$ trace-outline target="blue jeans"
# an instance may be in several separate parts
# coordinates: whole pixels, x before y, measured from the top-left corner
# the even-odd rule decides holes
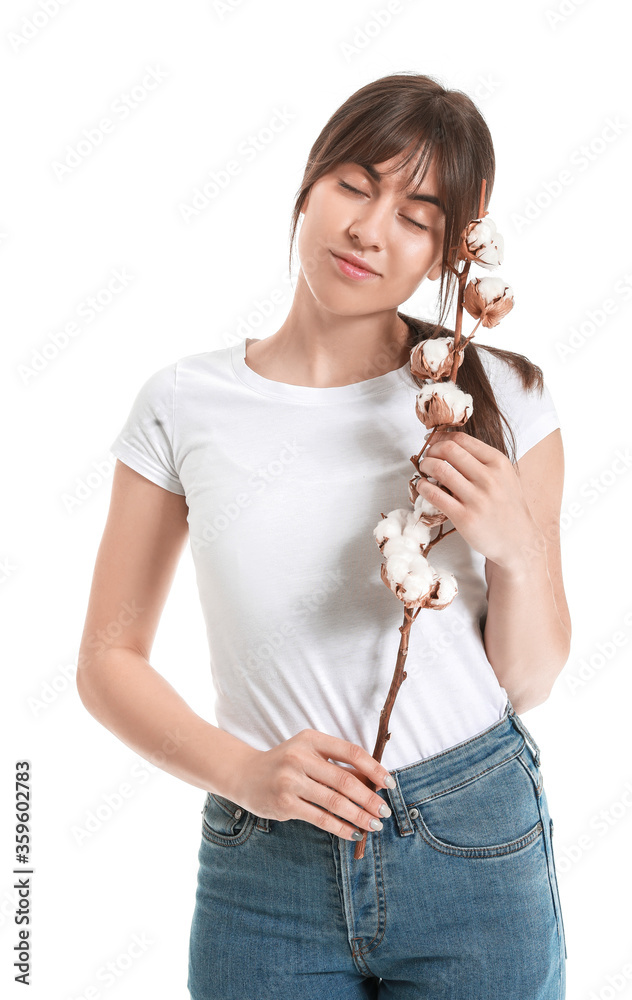
[[[552,844],[553,822],[550,817],[540,769],[540,751],[509,701],[503,718],[479,734],[443,752],[393,771],[397,787],[378,790],[392,810],[381,831],[368,833],[363,859],[353,859],[356,844],[300,820],[277,821],[258,817],[218,794],[208,794],[204,805],[195,906],[191,926],[187,984],[192,1000],[349,1000],[357,998],[448,1000],[564,1000],[566,947]]]

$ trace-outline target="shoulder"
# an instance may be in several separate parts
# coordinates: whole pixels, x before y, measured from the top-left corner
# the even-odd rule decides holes
[[[155,370],[146,376],[140,387],[139,396],[154,399],[174,399],[183,381],[188,382],[207,377],[210,373],[223,367],[230,358],[232,347],[225,347],[217,349],[182,356]]]

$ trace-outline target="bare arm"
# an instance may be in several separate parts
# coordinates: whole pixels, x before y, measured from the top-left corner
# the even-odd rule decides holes
[[[107,520],[97,555],[79,656],[76,682],[79,695],[88,712],[135,752],[173,775],[203,789],[234,799],[232,779],[257,752],[244,742],[202,719],[192,710],[170,683],[148,663],[159,620],[188,535],[186,498],[161,488],[117,459]]]
[[[484,632],[484,641],[488,658],[518,714],[538,705],[547,699],[556,678],[567,661],[570,649],[571,621],[563,585],[560,543],[560,514],[564,474],[563,446],[560,430],[556,429],[527,452],[518,462],[521,487],[533,519],[533,531],[515,551],[513,565],[500,566],[488,559],[485,566],[488,606]]]
[[[386,771],[366,750],[341,738],[306,729],[267,751],[260,751],[198,716],[165,678],[150,665],[149,658],[157,627],[188,532],[186,498],[156,485],[118,460],[115,469],[109,513],[97,557],[80,650],[76,684],[83,704],[94,717],[134,751],[171,774],[207,791],[216,792],[258,815],[281,820],[299,818],[351,840],[356,826],[369,830],[385,804],[375,791],[385,783]],[[351,771],[333,763],[334,759],[352,764]]]

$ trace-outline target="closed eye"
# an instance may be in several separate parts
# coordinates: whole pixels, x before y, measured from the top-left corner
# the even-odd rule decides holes
[[[365,193],[353,187],[345,182],[341,180],[337,183],[343,188],[358,194],[364,195]],[[419,223],[414,220],[404,216],[403,218],[407,221],[418,228],[425,231],[429,231],[429,227],[425,225]]]

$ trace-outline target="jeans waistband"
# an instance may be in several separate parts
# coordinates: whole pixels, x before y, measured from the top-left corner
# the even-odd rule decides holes
[[[535,766],[540,767],[540,749],[507,698],[505,712],[501,719],[475,736],[446,750],[407,766],[390,771],[397,783],[393,789],[380,789],[378,795],[387,798],[402,835],[412,834],[414,830],[408,810],[430,798],[452,789],[476,777],[497,765],[518,756],[528,744]],[[274,825],[271,819],[257,817],[257,829],[269,833]]]
[[[397,785],[392,789],[381,789],[378,794],[387,797],[402,835],[415,832],[408,810],[429,799],[453,789],[477,777],[496,766],[519,755],[527,743],[536,768],[540,761],[540,750],[508,699],[504,715],[500,720],[473,737],[451,748],[407,766],[391,771]]]

